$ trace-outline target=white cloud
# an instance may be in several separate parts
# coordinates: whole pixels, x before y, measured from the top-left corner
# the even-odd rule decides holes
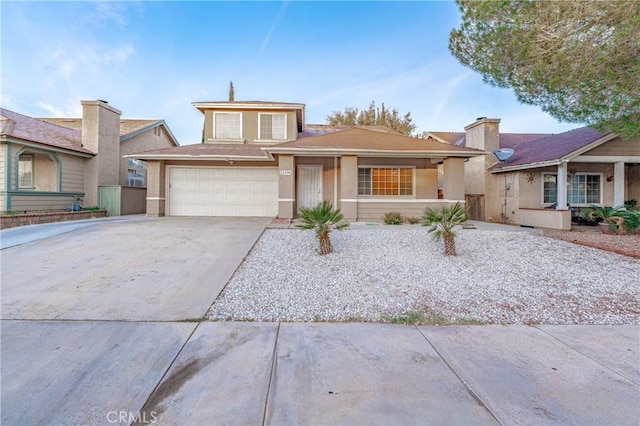
[[[270,41],[272,34],[277,26],[283,15],[287,7],[287,1],[284,1],[280,7],[274,19],[270,28],[261,45],[258,55],[261,55],[268,45]]]

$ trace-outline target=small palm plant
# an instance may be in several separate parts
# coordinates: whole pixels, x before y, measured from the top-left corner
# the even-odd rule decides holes
[[[455,243],[455,238],[456,234],[454,231],[454,226],[464,223],[467,219],[464,207],[457,202],[454,206],[445,206],[438,209],[429,208],[425,211],[422,222],[423,226],[432,226],[428,231],[432,236],[435,241],[444,240],[444,255],[457,255]]]
[[[296,226],[303,229],[314,229],[319,241],[319,245],[318,254],[323,255],[333,252],[333,250],[329,234],[332,228],[343,229],[349,225],[343,221],[343,216],[339,209],[334,209],[331,203],[325,200],[312,208],[300,208],[300,212],[302,223]]]

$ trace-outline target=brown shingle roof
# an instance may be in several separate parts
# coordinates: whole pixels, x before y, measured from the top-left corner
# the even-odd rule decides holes
[[[273,160],[263,149],[261,145],[251,144],[197,144],[180,146],[155,150],[132,154],[129,156],[140,159],[196,157],[203,158],[227,158],[232,159],[237,158],[261,160]]]
[[[433,139],[422,139],[409,137],[396,133],[390,133],[360,128],[351,128],[351,129],[313,136],[264,148],[268,151],[273,153],[286,152],[325,151],[364,153],[370,152],[387,153],[391,156],[395,154],[408,154],[413,153],[425,155],[456,155],[466,157],[470,157],[483,154],[482,151],[440,142]]]
[[[135,119],[120,119],[120,137],[122,137],[152,125],[163,122],[160,120]],[[82,118],[39,118],[37,119],[61,126],[80,131],[82,130]]]
[[[2,136],[13,138],[68,150],[88,154],[95,154],[81,146],[82,145],[81,132],[75,129],[61,126],[27,116],[2,108],[0,108],[0,114],[2,117]]]

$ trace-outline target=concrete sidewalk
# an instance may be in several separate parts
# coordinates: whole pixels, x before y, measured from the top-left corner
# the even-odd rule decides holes
[[[138,420],[142,423],[189,425],[206,424],[332,424],[597,424],[636,425],[640,423],[640,326],[410,326],[368,323],[263,323],[205,322],[198,323],[76,322],[38,322],[13,320],[2,322],[2,424],[123,424]]]

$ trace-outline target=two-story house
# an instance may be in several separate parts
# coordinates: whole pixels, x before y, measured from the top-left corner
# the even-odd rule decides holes
[[[324,199],[341,209],[347,220],[380,220],[385,212],[398,211],[409,216],[420,216],[425,208],[464,201],[464,164],[466,159],[486,154],[479,150],[436,141],[407,137],[384,127],[369,127],[305,125],[305,105],[296,103],[252,101],[218,101],[193,103],[204,115],[203,143],[136,153],[126,157],[147,161],[147,216],[263,216],[293,219],[302,207],[312,207]],[[438,197],[439,179],[442,183],[442,199]]]

